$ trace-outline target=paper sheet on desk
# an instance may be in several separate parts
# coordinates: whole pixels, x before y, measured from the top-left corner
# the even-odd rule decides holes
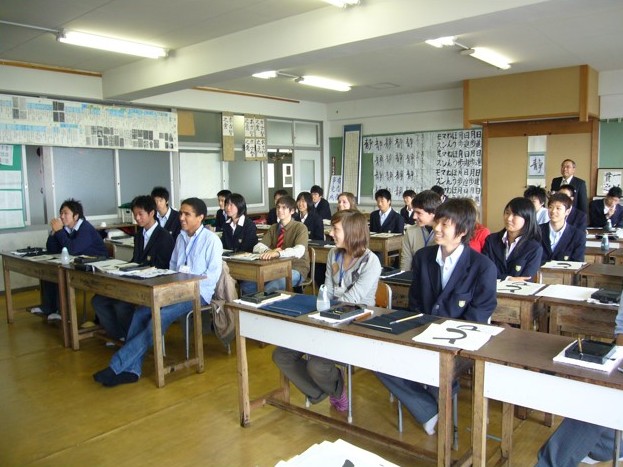
[[[603,364],[594,363],[571,358],[565,357],[565,350],[576,343],[574,341],[564,348],[558,355],[553,358],[553,362],[563,363],[584,368],[596,370],[609,373],[619,364],[619,362],[623,357],[623,346],[617,346],[614,354],[608,361]]]
[[[245,252],[247,253],[241,253],[229,256],[230,259],[239,260],[251,261],[258,260],[260,256],[259,254]]]
[[[578,270],[583,267],[586,263],[582,262],[564,261],[549,261],[542,265],[541,268],[561,269],[568,270]]]
[[[586,247],[593,247],[600,248],[601,246],[601,241],[587,241],[586,243]],[[619,248],[619,243],[617,242],[609,242],[609,247],[612,248]]]
[[[557,284],[549,285],[549,286],[536,294],[538,296],[580,301],[588,301],[588,300],[594,292],[598,290],[597,288],[591,288]]]
[[[535,283],[522,281],[502,280],[498,280],[497,285],[497,293],[511,293],[515,295],[524,296],[529,296],[533,295],[544,287],[546,285]]]
[[[371,452],[365,450],[342,440],[339,439],[334,442],[324,441],[322,443],[313,445],[304,452],[286,461],[282,460],[276,464],[276,467],[315,467],[319,466],[328,467],[342,467],[348,465],[353,465],[357,467],[398,467],[397,465],[390,462]]]
[[[168,269],[158,269],[154,267],[149,268],[145,269],[130,271],[121,271],[118,269],[110,269],[105,271],[106,273],[119,276],[126,277],[142,279],[147,279],[156,277],[166,275],[176,274],[178,272]]]
[[[435,323],[430,324],[426,330],[418,335],[412,338],[413,341],[428,344],[439,345],[473,351],[480,349],[491,337],[496,335],[503,331],[501,327],[462,321],[449,320],[439,324]]]
[[[356,315],[350,317],[346,319],[339,320],[339,319],[328,318],[320,315],[320,312],[315,313],[308,315],[308,317],[316,320],[330,324],[347,324],[366,314],[373,316],[373,310],[366,309],[362,309],[361,312]]]
[[[371,237],[384,238],[388,238],[401,235],[403,234],[395,233],[374,233],[370,235]]]
[[[254,303],[245,301],[238,299],[232,300],[236,303],[247,306],[257,308],[275,302],[287,299],[291,297],[291,295],[282,293],[278,296],[265,300],[260,303]]]

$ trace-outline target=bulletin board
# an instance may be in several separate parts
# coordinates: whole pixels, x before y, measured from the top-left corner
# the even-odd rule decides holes
[[[602,168],[598,170],[597,183],[596,196],[606,196],[609,189],[616,186],[623,187],[622,181],[623,173],[623,168]]]
[[[21,146],[17,145],[10,145],[2,144],[0,147],[0,229],[4,229],[24,227],[24,202]]]

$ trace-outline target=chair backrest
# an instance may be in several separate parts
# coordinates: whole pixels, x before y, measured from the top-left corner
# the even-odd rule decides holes
[[[375,306],[391,309],[392,305],[392,291],[390,286],[386,282],[379,281],[377,287],[375,298]]]
[[[312,294],[314,295],[316,294],[315,283],[315,268],[316,254],[315,250],[312,246],[308,246],[308,252],[310,260],[310,271],[308,277],[300,284],[302,288],[310,285],[312,286]]]

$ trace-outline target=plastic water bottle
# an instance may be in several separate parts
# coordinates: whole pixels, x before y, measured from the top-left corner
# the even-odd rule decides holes
[[[607,234],[604,234],[601,241],[601,250],[604,251],[608,251],[609,249],[609,239]]]
[[[317,311],[324,311],[330,309],[330,301],[328,295],[328,290],[324,284],[319,287],[317,299],[316,306]]]
[[[613,230],[612,227],[612,223],[610,217],[607,221],[606,228],[605,227],[606,232],[611,232]]]
[[[61,264],[66,265],[68,265],[70,262],[70,258],[69,253],[67,247],[63,247],[60,258],[61,260]]]

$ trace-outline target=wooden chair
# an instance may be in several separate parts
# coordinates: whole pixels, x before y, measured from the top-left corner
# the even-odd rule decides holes
[[[392,305],[392,290],[390,286],[385,282],[379,281],[377,287],[375,297],[375,302],[376,306],[388,309],[391,309]]]
[[[305,287],[311,285],[312,289],[312,295],[316,295],[315,280],[315,269],[316,253],[314,248],[308,245],[308,250],[310,261],[310,271],[308,276],[305,280],[301,282],[300,287],[303,294]]]

